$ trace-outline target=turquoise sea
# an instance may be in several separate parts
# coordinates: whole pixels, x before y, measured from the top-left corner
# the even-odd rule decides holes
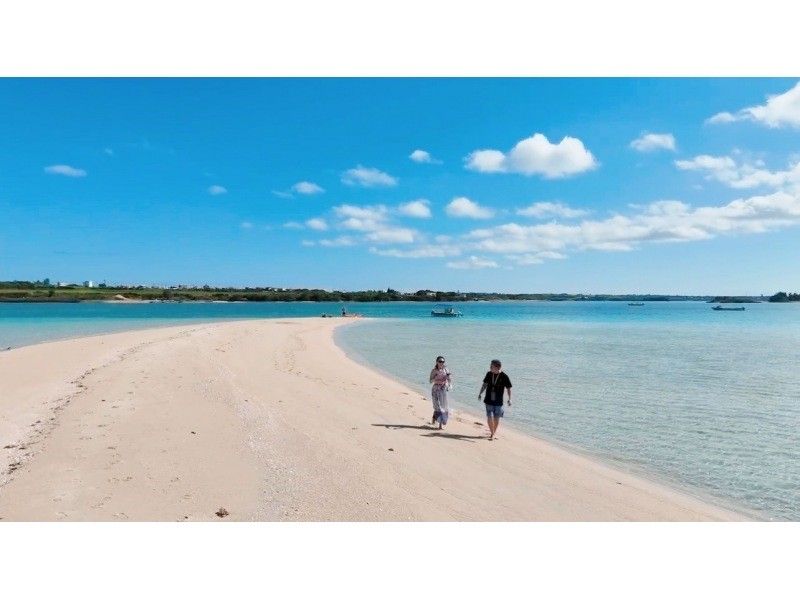
[[[430,318],[431,303],[347,304],[348,311],[374,317],[339,330],[336,341],[352,355],[428,395],[427,377],[436,355],[445,354],[456,383],[453,393],[454,408],[482,412],[476,395],[490,359],[499,357],[514,384],[514,406],[507,410],[507,424],[729,505],[754,512],[766,519],[800,521],[800,304],[748,304],[745,312],[713,312],[709,304],[697,302],[650,302],[641,307],[629,307],[626,302],[477,302],[456,304],[465,317],[457,319]],[[79,304],[0,304],[0,348],[63,338],[162,325],[241,318],[316,316],[340,313],[342,304],[308,303],[203,303],[120,304],[83,303]]]

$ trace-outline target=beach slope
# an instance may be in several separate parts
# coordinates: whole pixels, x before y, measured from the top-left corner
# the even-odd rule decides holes
[[[201,520],[402,521],[694,521],[742,519],[738,515],[640,477],[634,476],[505,427],[498,442],[487,442],[483,420],[461,412],[443,433],[429,426],[430,402],[413,390],[349,359],[333,342],[334,330],[348,319],[306,319],[240,321],[144,330],[48,343],[0,352],[0,516],[5,521],[196,521]]]

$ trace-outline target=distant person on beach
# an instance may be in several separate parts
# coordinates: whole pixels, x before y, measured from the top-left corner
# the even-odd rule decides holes
[[[438,422],[440,430],[447,424],[449,414],[448,397],[448,393],[451,383],[451,373],[445,366],[445,358],[442,356],[437,356],[435,365],[430,374],[429,380],[432,384],[431,392],[433,407],[432,425]]]
[[[341,312],[342,317],[346,317],[347,314],[346,309],[343,305]]]
[[[479,401],[484,391],[486,391],[484,400],[490,434],[489,440],[494,440],[500,419],[504,415],[503,404],[503,396],[506,389],[508,394],[508,405],[511,406],[511,391],[512,385],[510,380],[506,373],[502,372],[502,365],[499,359],[492,359],[490,366],[490,371],[486,373],[481,389],[478,396]]]

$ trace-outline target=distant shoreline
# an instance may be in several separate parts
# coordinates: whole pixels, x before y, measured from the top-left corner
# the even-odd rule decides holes
[[[383,302],[428,303],[441,303],[434,299],[396,299],[392,300],[380,299],[262,299],[204,299],[192,298],[170,299],[152,299],[130,298],[121,299],[91,298],[33,297],[14,298],[0,297],[0,303],[28,304],[33,303],[96,303],[113,304],[206,303],[379,303]],[[632,301],[655,303],[662,302],[695,302],[718,303],[756,303],[769,302],[768,298],[737,297],[723,300],[713,297],[691,297],[673,296],[654,298],[643,296],[599,296],[595,297],[547,298],[511,298],[503,297],[460,299],[449,299],[446,303],[458,303],[519,301],[534,302],[628,302]]]
[[[514,301],[583,302],[587,301],[652,302],[669,302],[702,301],[710,303],[735,303],[790,302],[800,301],[800,293],[788,293],[780,291],[771,295],[713,295],[637,293],[555,293],[551,292],[521,293],[450,291],[423,289],[411,292],[398,291],[391,288],[383,290],[330,290],[313,288],[249,287],[172,286],[168,287],[119,286],[96,285],[90,281],[83,286],[75,284],[51,284],[48,279],[44,281],[0,281],[0,303],[61,303],[94,302],[120,303],[241,302],[253,303],[266,302],[357,303],[391,302],[458,303],[484,301]]]

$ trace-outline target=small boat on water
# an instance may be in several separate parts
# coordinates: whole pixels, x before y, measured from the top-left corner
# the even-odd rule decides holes
[[[628,303],[628,306],[644,306],[644,303],[640,302],[636,302],[632,303]]]
[[[456,310],[453,306],[449,305],[436,305],[431,312],[431,316],[436,317],[459,317],[463,316],[462,312]]]
[[[745,311],[745,307],[723,307],[718,305],[712,308],[715,311]]]

